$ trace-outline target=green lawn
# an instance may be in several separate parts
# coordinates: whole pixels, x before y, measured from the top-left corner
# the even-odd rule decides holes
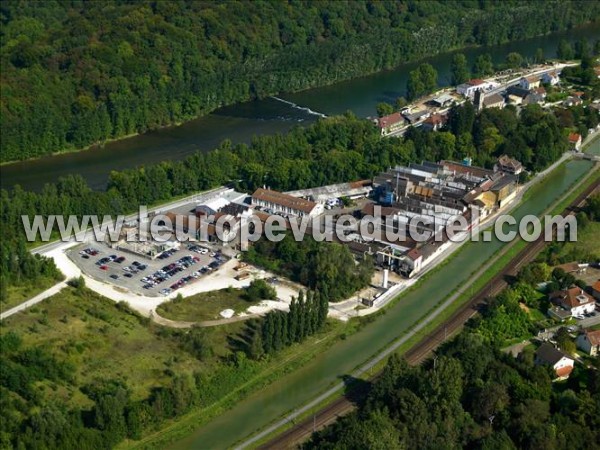
[[[565,254],[592,254],[600,257],[600,222],[589,222],[585,228],[578,228],[577,242],[567,242],[560,251],[561,255]]]
[[[164,303],[158,307],[157,311],[160,316],[173,320],[196,322],[223,318],[218,314],[225,309],[232,309],[237,313],[243,312],[249,307],[259,302],[250,302],[245,297],[245,290],[241,289],[227,288],[221,290],[202,293],[186,298],[179,298],[169,302]]]

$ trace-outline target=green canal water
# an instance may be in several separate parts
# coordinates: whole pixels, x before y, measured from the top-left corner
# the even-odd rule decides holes
[[[373,356],[378,351],[405,333],[428,312],[459,287],[505,244],[497,240],[489,242],[471,242],[464,245],[453,257],[450,263],[432,272],[424,283],[404,295],[384,314],[358,332],[339,342],[297,371],[282,378],[265,389],[255,393],[216,419],[194,432],[187,438],[172,445],[171,449],[215,449],[226,448],[279,418],[285,413],[310,401]],[[513,214],[517,220],[528,214],[540,215],[593,166],[589,161],[573,160],[559,167],[530,189],[523,203],[514,210]],[[600,154],[600,139],[587,148],[596,154]]]

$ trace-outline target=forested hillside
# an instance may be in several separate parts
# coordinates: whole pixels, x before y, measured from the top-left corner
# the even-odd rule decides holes
[[[1,4],[1,162],[19,160],[76,148],[186,120],[208,112],[220,106],[284,91],[300,90],[362,75],[458,47],[495,44],[568,28],[599,17],[600,3],[585,1],[469,1],[305,2],[292,1],[207,1],[184,2],[140,1],[50,2],[6,1]]]

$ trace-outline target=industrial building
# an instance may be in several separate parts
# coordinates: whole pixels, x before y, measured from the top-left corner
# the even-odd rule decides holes
[[[404,229],[404,240],[394,243],[382,236],[380,242],[385,245],[376,251],[378,264],[407,276],[412,276],[421,270],[428,262],[448,248],[450,241],[446,233],[448,225],[452,219],[460,215],[466,219],[467,227],[462,231],[466,232],[481,219],[506,205],[515,198],[518,186],[516,177],[510,173],[490,170],[452,161],[442,161],[438,163],[426,162],[419,164],[411,163],[408,167],[398,166],[376,176],[373,181],[374,198],[381,207],[378,209],[380,217],[379,225],[382,231],[391,225],[397,231]],[[410,230],[416,231],[425,238],[416,242],[409,238]],[[371,215],[375,210],[374,204],[363,207],[362,215]],[[478,214],[474,215],[473,210],[477,206]],[[418,218],[418,226],[413,225]]]
[[[322,213],[324,208],[322,204],[305,199],[291,196],[291,195],[268,189],[258,188],[252,195],[252,205],[260,208],[264,210],[268,213],[275,213],[285,215],[315,217]]]

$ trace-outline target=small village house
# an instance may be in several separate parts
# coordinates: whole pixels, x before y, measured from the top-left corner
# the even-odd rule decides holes
[[[591,289],[592,293],[592,295],[595,299],[600,301],[600,279],[593,284]]]
[[[574,367],[574,360],[566,355],[549,343],[545,342],[539,347],[535,353],[535,359],[534,361],[536,365],[550,366],[554,371],[557,380],[567,379],[571,373]]]
[[[402,128],[405,123],[405,119],[400,112],[398,112],[376,119],[375,122],[377,126],[380,130],[382,136],[386,136],[395,132]]]
[[[517,160],[506,155],[501,155],[503,156],[499,157],[494,167],[494,171],[500,171],[508,173],[515,175],[518,175],[523,172],[523,167],[521,163]]]
[[[571,317],[579,317],[592,312],[595,310],[595,302],[593,298],[582,289],[579,287],[575,286],[565,290],[555,291],[549,295],[550,301],[555,305],[567,311]],[[552,309],[548,311],[552,316]]]
[[[540,86],[540,77],[536,75],[532,75],[534,76],[522,77],[519,81],[519,86],[527,90],[531,90]]]
[[[552,71],[551,72],[547,72],[543,74],[541,79],[543,83],[548,84],[552,86],[557,85],[560,81],[559,71]]]
[[[581,149],[582,141],[582,137],[580,134],[576,133],[570,133],[568,137],[568,139],[569,143],[574,150],[578,151]]]
[[[443,114],[433,114],[424,121],[422,125],[423,129],[431,131],[437,131],[445,125],[448,119],[448,116]]]
[[[578,348],[586,353],[591,356],[596,356],[600,355],[600,330],[584,330],[577,338],[576,343]]]

